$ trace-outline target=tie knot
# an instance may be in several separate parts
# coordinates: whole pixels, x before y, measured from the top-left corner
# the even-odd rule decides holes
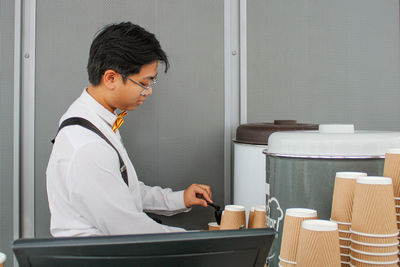
[[[126,111],[122,111],[122,112],[118,114],[118,118],[122,118],[121,119],[128,114]]]
[[[124,121],[123,117],[127,115],[127,112],[125,111],[121,112],[117,117],[116,121],[115,121],[112,130],[113,128],[114,133],[116,133],[116,132],[121,126],[124,122]]]

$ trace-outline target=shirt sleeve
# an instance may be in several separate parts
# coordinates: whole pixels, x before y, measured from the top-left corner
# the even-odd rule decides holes
[[[124,182],[119,172],[118,158],[116,152],[107,144],[100,142],[91,142],[77,149],[72,158],[67,177],[67,183],[69,190],[69,196],[72,206],[76,208],[78,214],[83,217],[106,235],[135,234],[184,231],[182,228],[172,227],[160,224],[154,221],[143,212],[137,208],[134,197]]]
[[[151,187],[146,185],[142,182],[139,182],[143,205],[143,209],[152,213],[169,216],[182,212],[187,212],[191,210],[191,208],[187,208],[184,202],[184,191],[178,191],[174,192],[169,188],[164,189],[158,186]]]

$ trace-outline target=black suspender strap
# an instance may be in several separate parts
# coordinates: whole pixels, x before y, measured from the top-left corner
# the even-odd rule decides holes
[[[123,161],[118,151],[115,147],[99,129],[89,121],[83,118],[77,117],[72,117],[63,121],[60,126],[57,132],[56,136],[51,142],[54,144],[56,138],[58,134],[61,129],[67,126],[75,125],[79,125],[87,129],[92,131],[98,135],[108,143],[116,152],[118,156],[120,165],[120,170],[123,180],[129,187],[126,166]]]

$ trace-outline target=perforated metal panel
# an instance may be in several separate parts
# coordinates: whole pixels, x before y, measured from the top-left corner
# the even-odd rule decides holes
[[[165,76],[161,65],[158,84],[145,104],[129,114],[121,130],[123,139],[140,179],[148,185],[159,185],[177,190],[182,189],[195,182],[209,184],[213,187],[215,202],[222,203],[224,199],[224,146],[223,61],[223,1],[207,0],[156,0],[121,0],[117,1],[77,0],[54,1],[50,0],[37,0],[36,71],[35,185],[35,220],[37,236],[49,236],[49,215],[45,184],[45,171],[51,148],[50,140],[56,132],[59,118],[88,84],[86,69],[89,48],[95,32],[108,23],[129,20],[144,27],[155,34],[169,57],[171,69]],[[213,211],[209,208],[194,208],[191,212],[163,219],[164,223],[192,229],[206,228],[209,221],[213,219]]]
[[[2,126],[0,128],[0,251],[6,254],[8,258],[7,262],[7,266],[11,266],[13,262],[12,256],[11,245],[13,238],[13,112],[13,86],[14,46],[14,1],[10,0],[2,0],[0,3],[0,89],[0,121]]]
[[[399,1],[395,0],[382,1],[376,0],[336,1],[322,0],[318,1],[304,0],[299,1],[281,0],[253,0],[247,2],[248,36],[248,122],[263,121],[272,121],[276,119],[296,119],[303,122],[318,123],[354,123],[358,129],[400,130],[400,104],[400,87],[399,74],[400,70],[399,51]]]

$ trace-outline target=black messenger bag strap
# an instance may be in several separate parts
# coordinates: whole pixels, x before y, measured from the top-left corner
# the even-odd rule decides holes
[[[129,187],[126,166],[123,161],[118,151],[115,147],[99,129],[89,121],[83,118],[77,117],[72,117],[63,121],[60,126],[55,137],[54,138],[51,142],[54,144],[56,138],[58,134],[61,129],[67,126],[75,125],[79,125],[94,132],[107,142],[116,152],[118,156],[120,165],[120,170],[123,180]]]

